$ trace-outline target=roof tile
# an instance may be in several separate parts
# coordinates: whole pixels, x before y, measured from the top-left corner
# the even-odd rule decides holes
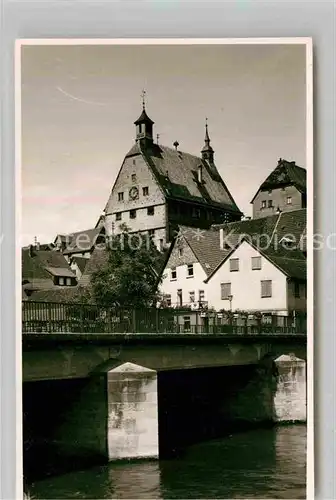
[[[240,214],[240,212],[234,200],[219,174],[215,166],[208,163],[199,157],[164,146],[154,145],[150,148],[145,148],[142,152],[148,164],[153,171],[159,183],[163,189],[166,197],[171,198],[197,202],[203,204],[224,208]],[[202,183],[198,182],[198,168],[202,165]]]

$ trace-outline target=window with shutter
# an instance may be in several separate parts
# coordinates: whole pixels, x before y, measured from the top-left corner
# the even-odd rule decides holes
[[[261,257],[257,256],[259,257],[252,257],[251,260],[252,266],[252,270],[260,270],[261,268]]]
[[[261,297],[263,298],[272,296],[272,281],[270,280],[262,280],[261,283]]]
[[[228,300],[231,295],[231,283],[221,283],[221,299],[224,300]]]
[[[230,259],[230,272],[237,271],[239,271],[239,259],[237,258],[232,258],[234,259]]]

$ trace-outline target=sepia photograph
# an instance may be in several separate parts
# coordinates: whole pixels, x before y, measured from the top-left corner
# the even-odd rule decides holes
[[[311,38],[271,39],[155,40],[41,39],[16,42],[16,143],[19,183],[17,202],[21,223],[16,235],[21,262],[21,290],[17,291],[22,341],[22,441],[24,499],[304,499],[313,476],[309,468],[309,444],[312,440],[313,246],[325,243],[313,235],[312,76]]]

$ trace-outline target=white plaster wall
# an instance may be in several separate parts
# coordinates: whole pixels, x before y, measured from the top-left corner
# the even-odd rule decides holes
[[[306,422],[306,361],[295,357],[284,355],[274,361],[279,373],[276,393],[274,397],[274,406],[275,420],[280,422],[298,421]]]
[[[165,204],[155,205],[148,204],[146,207],[136,208],[136,218],[131,220],[129,211],[122,212],[122,220],[116,220],[116,214],[113,214],[106,217],[106,222],[109,229],[109,234],[112,234],[112,221],[113,223],[113,234],[119,234],[121,231],[120,226],[125,225],[133,232],[137,232],[146,230],[162,228],[166,226],[166,208]],[[147,214],[147,207],[151,207],[154,206],[154,215],[151,216]]]
[[[200,264],[197,262],[193,263],[194,273],[194,277],[189,277],[187,271],[187,263],[176,267],[177,275],[176,281],[171,279],[171,268],[167,267],[164,272],[164,278],[161,287],[162,294],[170,294],[172,303],[174,304],[178,302],[177,295],[177,290],[182,288],[183,302],[185,304],[189,303],[189,291],[195,291],[195,300],[199,301],[199,290],[204,290],[205,294],[204,300],[207,301],[207,293],[206,291],[207,287],[204,281],[206,278],[206,274]]]
[[[158,436],[158,412],[157,389],[157,372],[131,363],[127,363],[108,372],[108,456],[109,460],[132,458],[157,458],[159,453]]]
[[[112,223],[114,226],[114,234],[118,234],[120,224],[124,223],[129,227],[131,231],[141,231],[151,229],[166,227],[166,211],[165,198],[149,167],[141,155],[136,155],[138,156],[125,158],[111,192],[106,208],[105,228],[107,236],[112,234]],[[129,190],[133,187],[137,187],[139,192],[139,197],[135,200],[131,199],[129,195]],[[147,207],[155,206],[155,212],[153,216],[147,215]],[[135,209],[137,213],[136,219],[130,219],[129,215],[129,211]],[[116,212],[122,212],[122,221],[116,221]],[[149,195],[144,197],[142,187],[148,187],[149,191]],[[123,201],[118,201],[118,193],[123,191],[124,195]],[[132,175],[136,175],[135,183],[132,180]]]
[[[266,259],[261,256],[261,270],[252,270],[251,258],[260,256],[259,252],[246,242],[243,242],[237,249],[218,270],[208,282],[206,292],[209,304],[217,310],[224,309],[230,310],[230,304],[228,300],[221,300],[221,283],[226,283],[231,282],[232,304],[232,310],[238,309],[252,311],[286,312],[287,308],[287,285],[286,276],[277,268]],[[261,280],[272,280],[272,297],[261,298]],[[230,258],[239,258],[239,271],[230,272]]]

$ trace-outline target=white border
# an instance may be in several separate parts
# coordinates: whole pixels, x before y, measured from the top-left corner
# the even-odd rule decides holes
[[[17,289],[21,291],[21,203],[22,199],[21,173],[22,169],[21,160],[21,47],[25,45],[150,45],[231,45],[235,44],[246,45],[292,45],[297,44],[306,45],[306,146],[307,194],[307,321],[307,448],[306,481],[307,500],[313,499],[315,495],[314,450],[314,359],[313,355],[314,337],[314,266],[312,241],[313,233],[314,196],[313,191],[313,160],[314,156],[313,129],[313,48],[312,37],[284,37],[252,38],[133,38],[106,39],[102,38],[62,38],[18,39],[15,43],[15,205],[15,232],[16,242],[20,242],[16,249],[16,269],[15,278]],[[16,313],[16,407],[17,411],[16,430],[16,450],[17,454],[16,485],[16,498],[22,498],[23,486],[22,451],[23,440],[22,435],[22,361],[21,338],[21,292],[17,294]]]
[[[15,392],[16,406],[16,462],[16,498],[23,498],[23,442],[22,387],[22,288],[21,284],[22,280],[21,236],[22,232],[22,164],[21,166],[22,154],[21,134],[22,126],[21,101],[21,51],[16,44],[15,51],[14,65],[15,77],[15,100],[14,104],[15,118],[15,188],[15,240],[16,244],[15,253],[15,275],[16,299],[15,306],[16,329],[15,334],[16,346],[16,356],[15,360],[16,370]]]
[[[307,500],[315,498],[314,447],[314,257],[312,240],[314,231],[314,222],[313,218],[314,210],[313,177],[314,179],[314,148],[313,125],[313,51],[312,38],[306,44],[306,146],[307,150],[306,154],[307,170],[307,243],[307,366],[307,445],[306,482]]]

